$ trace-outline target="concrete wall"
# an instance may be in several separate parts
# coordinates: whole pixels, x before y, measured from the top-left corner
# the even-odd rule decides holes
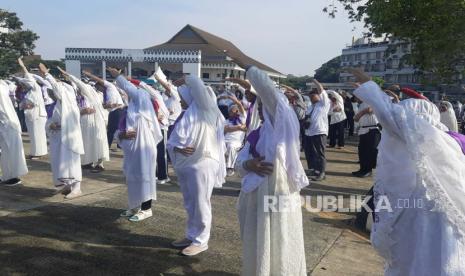
[[[78,60],[66,60],[65,62],[66,72],[80,79],[81,77],[81,62]]]

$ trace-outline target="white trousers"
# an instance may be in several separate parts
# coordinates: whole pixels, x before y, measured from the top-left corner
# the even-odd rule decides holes
[[[0,131],[4,133],[0,133],[0,147],[1,151],[0,160],[0,166],[2,170],[2,180],[8,180],[14,178],[18,178],[28,173],[28,169],[26,164],[23,147],[21,135],[19,132],[14,130],[15,129],[0,126]]]
[[[212,216],[211,204],[210,200],[216,178],[215,174],[212,172],[218,172],[218,162],[208,157],[193,165],[186,167],[177,169],[176,171],[183,196],[185,209],[188,217],[187,221],[186,238],[192,241],[194,245],[204,245],[208,244],[210,235]]]
[[[226,152],[225,156],[226,168],[229,169],[233,168],[235,167],[235,163],[238,155],[239,150],[241,149],[242,145],[237,143],[231,142],[226,142]]]
[[[46,117],[40,117],[33,120],[25,119],[25,121],[30,139],[31,146],[30,147],[30,156],[43,156],[47,154],[47,146],[46,131],[45,127],[47,119]]]

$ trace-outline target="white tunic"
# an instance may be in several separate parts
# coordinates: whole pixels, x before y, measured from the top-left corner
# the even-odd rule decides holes
[[[50,148],[51,152],[50,157],[54,183],[57,186],[64,183],[69,184],[82,181],[82,174],[80,157],[84,152],[80,123],[80,112],[75,99],[76,95],[74,89],[69,85],[65,83],[56,81],[51,75],[47,74],[46,78],[53,87],[53,91],[57,100],[52,116],[47,123],[47,129],[50,139]],[[56,130],[52,130],[49,126],[53,123],[60,125],[62,129]]]
[[[92,114],[81,115],[80,119],[82,136],[84,147],[84,153],[81,157],[81,163],[84,165],[94,163],[101,161],[109,161],[109,151],[107,139],[105,119],[104,109],[99,96],[95,90],[89,85],[84,83],[74,76],[70,75],[72,82],[75,83],[78,88],[78,92],[84,97],[84,106],[80,107],[92,108],[96,111]]]
[[[249,143],[242,149],[237,160],[236,168],[243,177],[241,193],[239,197],[238,208],[238,213],[241,230],[243,259],[242,275],[249,276],[289,275],[298,276],[307,275],[303,234],[302,217],[299,190],[309,183],[299,158],[299,124],[294,112],[280,92],[277,91],[272,82],[265,73],[252,66],[247,72],[247,76],[259,95],[263,103],[265,120],[261,128],[256,150],[268,162],[274,163],[273,173],[265,177],[244,170],[243,163],[253,157],[249,151],[250,147]],[[268,202],[267,195],[277,200],[281,197],[291,203],[293,207],[276,212],[269,210],[265,211],[265,202]]]
[[[465,193],[465,158],[458,144],[444,132],[445,127],[439,124],[439,113],[436,107],[427,101],[410,99],[394,105],[388,96],[373,81],[364,84],[353,93],[372,107],[380,123],[383,127],[378,156],[374,190],[376,204],[384,195],[389,200],[392,213],[383,208],[377,212],[371,235],[373,245],[380,255],[385,258],[386,264],[385,275],[465,275],[464,203]],[[436,210],[430,210],[434,205]],[[416,109],[414,114],[412,106]]]
[[[0,81],[0,147],[1,151],[0,160],[0,165],[2,172],[1,180],[7,180],[20,177],[28,173],[28,169],[26,164],[21,135],[21,126],[12,103],[9,96],[9,88],[7,83],[1,80]]]
[[[126,116],[126,131],[136,131],[136,138],[132,140],[117,140],[124,152],[123,169],[126,180],[128,192],[128,205],[130,209],[139,208],[141,204],[149,200],[156,200],[156,183],[157,179],[156,175],[157,145],[162,139],[161,130],[154,110],[150,100],[150,96],[146,90],[137,88],[123,77],[119,75],[116,80],[118,86],[127,93],[129,99],[129,103]],[[119,137],[120,128],[114,136]]]
[[[47,119],[47,115],[41,89],[34,79],[31,73],[26,73],[24,79],[20,79],[21,82],[24,83],[31,88],[27,93],[23,101],[25,103],[32,104],[33,108],[24,110],[25,117],[25,121],[31,141],[30,156],[42,156],[47,154],[47,144],[45,126]]]

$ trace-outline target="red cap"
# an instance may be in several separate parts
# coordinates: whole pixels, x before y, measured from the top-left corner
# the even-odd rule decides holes
[[[135,85],[138,86],[139,86],[140,82],[140,81],[135,79],[131,79],[130,82]]]
[[[429,99],[427,98],[416,91],[412,89],[408,88],[403,88],[401,89],[402,93],[403,93],[411,97],[411,98],[427,100]]]

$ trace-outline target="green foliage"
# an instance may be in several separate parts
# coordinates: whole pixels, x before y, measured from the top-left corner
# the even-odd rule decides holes
[[[18,57],[32,54],[35,47],[34,42],[40,37],[32,31],[22,29],[22,23],[15,13],[0,9],[0,27],[7,29],[9,31],[0,33],[0,77],[5,77],[17,71],[18,67],[16,60]]]
[[[376,83],[381,87],[383,87],[383,86],[385,82],[385,80],[384,79],[380,77],[375,76],[371,78],[373,79],[372,80]]]
[[[457,69],[465,64],[465,0],[459,0],[343,0],[337,0],[348,14],[350,20],[364,22],[369,31],[366,36],[383,36],[387,34],[406,41],[410,41],[413,46],[409,61],[413,65],[420,70],[432,72],[443,78],[449,79],[457,73]],[[323,10],[333,18],[338,11],[336,5],[331,4]]]
[[[288,75],[286,79],[282,79],[281,78],[280,83],[287,85],[296,89],[306,89],[306,83],[307,83],[311,82],[313,78],[309,76],[295,76],[291,74],[289,75]]]
[[[29,68],[37,68],[39,67],[39,63],[42,63],[47,66],[46,67],[50,69],[50,73],[53,75],[57,76],[61,74],[57,68],[57,66],[62,67],[60,68],[65,68],[65,63],[61,60],[47,60],[35,59],[29,62],[25,62],[26,67]]]
[[[338,56],[325,63],[319,68],[315,70],[315,79],[316,79],[321,82],[334,83],[340,82],[339,81],[339,76],[341,69],[340,65],[341,63],[341,58],[342,57]]]

